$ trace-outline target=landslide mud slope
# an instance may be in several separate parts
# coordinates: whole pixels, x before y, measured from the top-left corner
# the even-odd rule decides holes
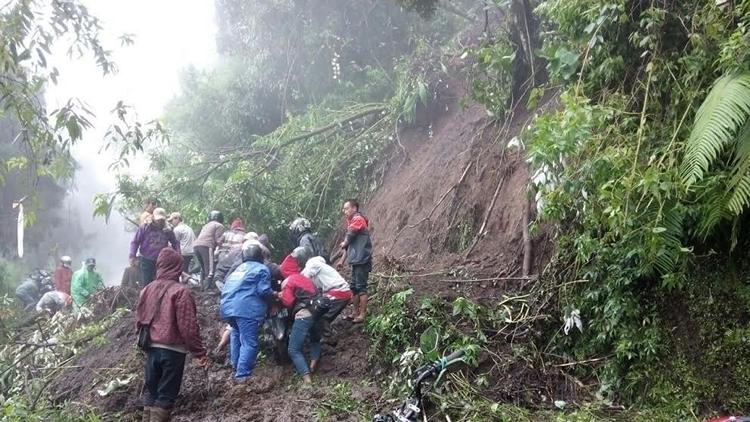
[[[262,356],[253,374],[253,382],[239,385],[233,381],[233,372],[227,364],[223,354],[212,362],[208,370],[201,369],[188,359],[181,394],[173,414],[173,421],[291,421],[314,420],[313,415],[322,415],[324,420],[359,421],[365,413],[375,409],[379,391],[367,380],[369,344],[362,331],[362,326],[339,320],[335,325],[340,341],[335,349],[325,344],[320,367],[315,375],[316,383],[314,389],[304,389],[290,364],[278,366],[271,356]],[[96,408],[106,421],[140,421],[144,358],[135,347],[134,319],[132,315],[125,318],[110,331],[104,345],[87,349],[51,386],[53,397],[60,402],[66,401]],[[204,343],[209,350],[215,348],[224,325],[218,317],[218,298],[216,294],[195,292]],[[346,394],[359,410],[350,414],[335,414],[330,411],[342,407],[326,404],[340,399]],[[110,381],[117,378],[123,379],[133,377],[127,385],[103,397],[96,390],[103,390]]]
[[[506,124],[491,122],[482,106],[470,101],[464,88],[457,82],[450,82],[440,87],[437,102],[419,113],[418,125],[401,132],[398,146],[393,149],[390,166],[377,190],[364,207],[371,223],[377,261],[411,272],[434,272],[456,266],[468,268],[472,273],[496,276],[511,276],[520,274],[524,253],[522,231],[526,206],[534,213],[527,194],[529,176],[523,153],[516,148],[507,146],[529,120],[530,114],[521,107],[517,108],[511,120]],[[534,250],[530,274],[537,274],[552,252],[546,236],[542,235],[533,242]],[[549,95],[543,103],[550,104]]]

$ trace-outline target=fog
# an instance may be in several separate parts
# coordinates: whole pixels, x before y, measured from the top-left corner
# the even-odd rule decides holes
[[[157,1],[133,0],[126,2],[111,0],[90,0],[84,2],[93,14],[102,20],[103,41],[113,52],[113,57],[119,70],[115,75],[102,76],[91,58],[69,58],[64,50],[55,51],[52,64],[58,67],[61,74],[58,85],[47,86],[46,100],[50,110],[58,107],[71,98],[80,98],[96,116],[92,121],[95,127],[86,133],[82,142],[73,148],[73,154],[79,165],[72,188],[67,193],[64,206],[60,213],[64,224],[75,224],[74,219],[81,223],[86,241],[79,256],[72,256],[76,269],[89,255],[97,259],[98,267],[108,285],[117,284],[128,259],[128,250],[134,227],[114,212],[107,224],[101,216],[94,218],[92,201],[95,194],[113,191],[115,184],[114,175],[108,168],[113,159],[112,153],[101,151],[104,134],[114,119],[110,112],[119,100],[135,107],[139,120],[145,122],[160,117],[164,105],[178,92],[180,71],[190,65],[200,68],[211,66],[216,57],[215,39],[216,29],[213,0],[188,1],[164,0]],[[136,175],[148,174],[148,163],[144,156],[131,164],[130,173]],[[123,33],[131,34],[136,41],[132,46],[121,46],[118,39]],[[60,255],[65,254],[65,242],[60,242]]]

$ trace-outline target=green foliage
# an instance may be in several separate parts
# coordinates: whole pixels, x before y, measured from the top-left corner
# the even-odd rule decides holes
[[[579,376],[596,375],[602,380],[602,395],[614,399],[633,399],[651,387],[656,394],[665,394],[677,384],[656,374],[684,374],[683,405],[707,401],[699,392],[712,386],[679,368],[679,359],[671,370],[657,364],[674,353],[661,300],[676,291],[700,289],[702,285],[689,270],[695,250],[724,249],[743,239],[739,231],[741,219],[726,220],[727,213],[740,214],[746,203],[742,180],[746,172],[741,166],[738,138],[749,113],[746,99],[739,94],[747,90],[743,75],[749,63],[732,63],[725,57],[729,50],[739,58],[750,13],[746,0],[733,9],[717,9],[713,3],[693,1],[665,4],[595,0],[549,1],[538,6],[545,30],[543,55],[548,61],[548,72],[554,83],[562,84],[558,108],[537,116],[524,135],[540,219],[558,223],[558,255],[545,273],[546,288],[556,293],[556,318],[546,323],[544,349],[579,360],[598,358],[603,362],[595,367],[578,369]],[[563,334],[560,325],[575,311],[580,312],[584,330]],[[696,114],[696,109],[707,93],[717,75],[730,75],[718,82]],[[720,235],[731,229],[733,236]],[[694,115],[697,124],[690,132]]]
[[[340,202],[347,197],[367,198],[376,188],[386,165],[379,160],[397,139],[397,129],[415,121],[418,106],[425,105],[437,95],[435,61],[427,54],[433,51],[432,41],[445,39],[456,30],[455,20],[437,16],[435,22],[424,22],[388,2],[368,3],[369,16],[361,15],[362,2],[319,6],[281,1],[253,4],[228,0],[220,3],[220,48],[227,54],[216,69],[206,72],[186,70],[182,83],[182,94],[169,104],[164,121],[171,132],[170,143],[151,150],[151,176],[140,180],[120,175],[117,191],[97,196],[95,213],[106,217],[114,207],[127,215],[136,215],[146,197],[157,196],[164,208],[180,211],[188,224],[198,231],[210,209],[221,209],[228,218],[242,217],[252,231],[269,233],[280,254],[293,247],[286,227],[296,216],[309,217],[319,235],[325,238],[340,220]],[[353,17],[372,19],[359,33],[350,32]],[[400,55],[414,51],[416,56],[408,60]],[[380,26],[400,23],[385,30]],[[410,34],[422,34],[415,41]],[[281,25],[272,23],[287,18]]]
[[[0,79],[0,118],[6,118],[18,123],[22,129],[13,134],[0,152],[0,186],[12,173],[30,178],[31,184],[40,177],[46,176],[56,180],[72,178],[74,163],[70,154],[71,147],[82,139],[83,133],[92,127],[91,120],[93,115],[79,99],[71,99],[58,109],[49,111],[40,99],[47,84],[56,84],[59,76],[59,70],[49,63],[48,59],[53,49],[64,49],[73,57],[92,56],[104,76],[117,69],[111,59],[111,51],[106,49],[100,41],[101,22],[79,1],[57,1],[49,3],[32,0],[8,2],[0,12],[0,26],[4,34],[0,42],[0,72],[4,75]],[[140,142],[144,140],[141,134],[129,132],[116,134],[125,143]],[[120,38],[125,43],[133,42],[126,34]],[[28,193],[32,194],[35,190],[30,187]]]
[[[750,72],[727,75],[716,81],[696,114],[694,127],[686,144],[681,171],[683,182],[689,187],[702,179],[712,165],[716,163],[723,154],[730,157],[725,165],[727,177],[725,189],[720,194],[723,200],[713,201],[700,226],[700,234],[707,236],[724,217],[740,215],[750,203]]]
[[[70,404],[58,405],[51,403],[37,403],[31,405],[21,397],[14,397],[3,401],[0,410],[0,420],[8,422],[44,422],[48,421],[65,422],[99,422],[102,420],[93,410],[85,408],[82,409],[80,404],[72,405]]]
[[[321,401],[315,412],[315,420],[322,421],[336,420],[342,417],[350,418],[356,415],[363,420],[367,419],[370,411],[369,407],[352,396],[352,385],[347,382],[341,382],[335,384],[326,398]]]
[[[471,75],[471,92],[474,99],[485,106],[488,114],[493,117],[499,118],[503,117],[509,102],[513,83],[513,65],[516,53],[508,41],[503,38],[495,41],[483,40],[479,47],[467,51],[475,60],[472,66]]]

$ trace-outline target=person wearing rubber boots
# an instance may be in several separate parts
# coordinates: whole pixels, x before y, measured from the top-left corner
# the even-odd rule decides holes
[[[366,317],[367,307],[367,286],[369,275],[372,269],[372,246],[369,231],[369,221],[359,210],[359,202],[353,199],[349,199],[344,202],[342,210],[347,220],[347,232],[344,241],[340,244],[343,254],[337,266],[340,270],[343,266],[345,261],[351,266],[352,273],[351,288],[353,295],[352,300],[354,308],[353,313],[345,319],[350,319],[355,323],[363,323]]]
[[[169,248],[161,249],[156,261],[156,279],[142,290],[136,309],[137,326],[148,326],[150,343],[146,351],[144,400],[143,421],[158,422],[165,422],[169,420],[181,387],[186,356],[189,353],[198,359],[198,365],[205,368],[208,364],[207,353],[202,341],[195,302],[189,289],[179,282],[183,268],[183,259],[179,252]]]

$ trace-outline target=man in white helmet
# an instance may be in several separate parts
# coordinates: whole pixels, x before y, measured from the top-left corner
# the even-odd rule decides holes
[[[68,256],[63,256],[60,260],[60,265],[55,271],[53,278],[55,289],[60,292],[70,295],[71,291],[71,281],[73,273],[71,268],[72,264],[72,259]]]

